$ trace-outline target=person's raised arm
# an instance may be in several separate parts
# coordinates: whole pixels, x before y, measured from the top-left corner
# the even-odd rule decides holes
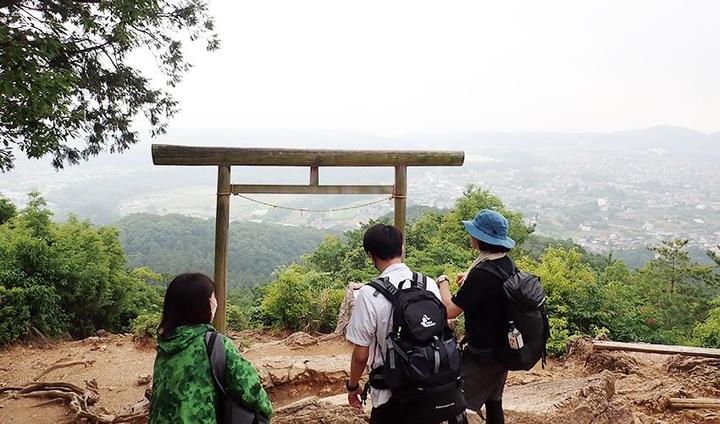
[[[463,313],[463,309],[458,306],[453,302],[452,297],[449,286],[449,280],[447,276],[443,275],[437,278],[436,282],[440,291],[441,299],[446,308],[448,316],[448,319],[452,319],[458,316]]]

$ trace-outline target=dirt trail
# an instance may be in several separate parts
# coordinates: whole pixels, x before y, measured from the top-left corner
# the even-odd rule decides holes
[[[537,368],[527,373],[510,373],[504,401],[509,423],[529,424],[612,423],[627,424],[684,423],[720,424],[720,414],[709,410],[675,411],[666,408],[669,397],[720,397],[720,361],[697,358],[614,352],[593,352],[588,340],[574,344],[566,361],[551,361],[546,369]],[[253,344],[242,353],[256,365],[278,413],[273,423],[288,424],[326,423],[351,424],[366,422],[367,412],[359,413],[345,405],[344,383],[349,365],[351,346],[341,338],[325,337],[317,338],[303,333],[291,335],[288,339],[276,339],[265,334],[245,333],[233,335],[238,345]],[[62,343],[49,347],[14,346],[0,351],[0,386],[25,384],[54,363],[75,360],[95,361],[89,366],[80,365],[56,370],[43,377],[43,381],[65,381],[84,387],[87,381],[96,381],[100,398],[96,410],[115,414],[123,407],[143,399],[154,358],[154,349],[137,347],[127,334]],[[61,404],[39,405],[40,401],[0,395],[0,423],[50,424],[67,420],[67,408]],[[482,422],[476,415],[471,422]]]

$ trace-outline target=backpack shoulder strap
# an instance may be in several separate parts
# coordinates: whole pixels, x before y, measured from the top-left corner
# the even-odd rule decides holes
[[[517,267],[513,259],[509,256],[506,257],[510,260],[513,272],[513,274],[517,273],[520,271]]]
[[[372,280],[368,285],[376,289],[378,292],[374,295],[382,294],[388,301],[392,302],[396,293],[397,293],[398,289],[393,286],[390,282],[388,277],[379,277]]]
[[[483,261],[478,264],[476,268],[481,269],[487,272],[501,280],[504,283],[511,275],[507,273],[507,272],[492,261]],[[516,269],[513,263],[513,267],[514,273]]]
[[[224,386],[225,381],[226,359],[226,355],[222,337],[217,331],[208,331],[205,335],[205,344],[215,385],[217,390],[221,395],[225,396],[226,392]]]
[[[412,278],[411,281],[411,287],[418,287],[423,290],[427,290],[427,278],[424,274],[416,272],[413,272]]]

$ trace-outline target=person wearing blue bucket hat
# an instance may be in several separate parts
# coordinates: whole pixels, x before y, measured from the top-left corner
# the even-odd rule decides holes
[[[468,408],[479,413],[480,409],[485,406],[485,420],[487,424],[504,424],[504,415],[502,405],[502,397],[507,376],[507,369],[494,359],[494,352],[506,342],[505,315],[505,300],[503,292],[503,279],[498,276],[504,273],[510,275],[515,271],[515,265],[507,255],[516,245],[515,241],[508,236],[509,226],[508,220],[501,214],[493,210],[483,209],[477,213],[472,220],[462,221],[464,227],[470,238],[472,248],[478,251],[478,256],[465,273],[458,275],[459,290],[454,296],[450,293],[448,276],[442,276],[436,278],[443,302],[447,309],[449,319],[465,313],[465,347],[463,355],[463,388]],[[500,269],[501,273],[488,269],[490,268]]]
[[[474,238],[489,245],[505,247],[509,250],[515,247],[515,241],[508,236],[509,225],[507,219],[499,213],[491,210],[484,209],[477,213],[473,220],[469,221],[462,221],[466,231]]]

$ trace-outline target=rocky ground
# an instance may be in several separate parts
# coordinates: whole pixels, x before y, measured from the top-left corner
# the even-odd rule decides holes
[[[670,397],[701,397],[720,398],[720,361],[693,357],[593,351],[590,341],[582,340],[574,344],[564,361],[551,361],[545,369],[538,368],[529,372],[511,373],[504,401],[509,423],[530,424],[624,423],[633,424],[666,423],[720,423],[720,410],[673,410],[667,405]],[[245,356],[255,364],[278,412],[272,423],[288,424],[329,423],[367,423],[367,411],[356,411],[347,406],[343,388],[349,366],[351,347],[340,337],[326,336],[316,337],[299,332],[283,339],[256,333],[237,333],[231,335],[239,346],[251,346],[243,350]],[[66,382],[90,390],[98,401],[89,408],[98,415],[109,416],[132,412],[128,406],[141,405],[149,385],[154,355],[152,346],[140,345],[128,335],[104,335],[79,341],[34,346],[16,345],[0,350],[0,387],[23,386],[34,381]],[[0,423],[17,423],[48,424],[68,421],[70,408],[66,402],[22,397],[6,392],[0,395]],[[55,363],[78,362],[40,375]],[[475,414],[472,422],[481,423],[481,419]]]

